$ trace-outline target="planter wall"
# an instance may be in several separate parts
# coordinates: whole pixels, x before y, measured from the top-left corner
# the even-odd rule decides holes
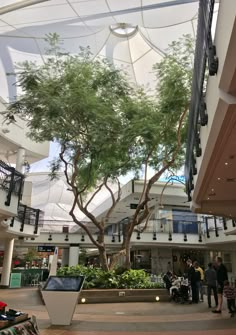
[[[159,297],[159,302],[164,302],[169,301],[169,292],[165,289],[99,289],[95,290],[94,288],[90,290],[82,290],[79,299],[78,303],[82,303],[82,299],[85,299],[85,303],[107,303],[130,302],[157,302],[156,297]]]
[[[78,300],[78,304],[85,303],[87,304],[92,303],[109,303],[130,302],[157,302],[156,297],[159,297],[159,302],[165,302],[169,301],[169,292],[165,289],[91,289],[89,290],[82,290]],[[39,289],[39,293],[43,301],[41,289]],[[85,299],[85,302],[82,302],[82,299]]]

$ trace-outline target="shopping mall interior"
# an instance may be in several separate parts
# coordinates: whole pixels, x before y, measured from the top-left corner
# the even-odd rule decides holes
[[[182,278],[187,270],[187,260],[197,261],[203,270],[219,256],[228,272],[229,284],[236,290],[236,60],[236,0],[2,0],[0,4],[0,279],[0,334],[18,334],[24,328],[25,334],[60,335],[144,334],[149,333],[172,335],[177,334],[236,334],[235,318],[229,316],[225,298],[219,314],[211,313],[205,290],[202,304],[177,304],[155,293],[153,300],[112,300],[107,303],[90,303],[86,295],[79,301],[74,291],[69,298],[62,296],[64,302],[75,300],[70,322],[64,324],[53,320],[48,305],[57,306],[57,302],[41,295],[44,283],[60,269],[66,267],[109,268],[130,266],[132,270],[143,270],[151,281],[163,284],[162,289],[166,291],[162,277],[169,271]],[[71,82],[66,82],[62,91],[60,82],[67,80],[63,75],[77,60],[94,70],[92,77],[110,70],[108,86],[100,76],[93,84],[94,99],[84,82],[90,75],[89,70],[81,77],[78,92],[68,95]],[[19,318],[13,331],[2,314],[7,308],[11,311],[24,311],[27,316],[24,322]],[[137,126],[144,130],[133,134],[132,115],[123,118],[128,109],[143,119],[135,121]],[[162,116],[156,116],[148,123],[155,106],[166,109]],[[44,88],[56,78],[59,87]],[[69,109],[86,110],[77,117]],[[109,104],[120,118],[109,115]],[[119,297],[127,295],[124,289],[116,291]],[[171,67],[173,77],[168,85],[167,78]],[[69,80],[74,83],[77,74],[73,72]],[[131,106],[136,93],[138,97],[137,105]],[[64,118],[60,111],[72,114],[69,118]],[[1,300],[7,304],[1,311]],[[183,50],[176,50],[185,41]],[[178,78],[178,69],[185,79]],[[100,118],[105,125],[100,130]],[[92,129],[85,141],[85,133]],[[84,124],[79,129],[77,121]],[[52,134],[47,133],[51,124]],[[127,129],[124,119],[130,123]]]

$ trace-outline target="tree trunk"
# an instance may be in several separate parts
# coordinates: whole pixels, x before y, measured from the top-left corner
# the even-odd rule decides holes
[[[104,271],[109,271],[108,261],[107,260],[107,256],[105,248],[99,248],[99,255],[101,267]]]
[[[130,252],[130,251],[130,239],[126,241],[125,246],[125,251],[126,249],[125,256],[125,268],[128,270],[132,269],[131,268]]]
[[[131,230],[130,232],[131,222],[129,222],[125,227],[125,228],[123,232],[123,240],[124,238],[122,245],[122,249],[126,250],[125,251],[125,261],[124,266],[128,271],[131,267],[130,254],[130,242],[132,234]]]

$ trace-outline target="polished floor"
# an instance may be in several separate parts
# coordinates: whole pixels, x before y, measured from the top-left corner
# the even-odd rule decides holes
[[[16,289],[0,290],[0,300],[5,301],[9,308],[20,310],[36,316],[41,335],[107,335],[111,334],[116,335],[132,335],[136,334],[141,335],[146,335],[149,333],[156,335],[236,335],[236,316],[231,319],[225,306],[222,314],[213,314],[205,302],[194,305],[181,305],[173,303],[163,303],[159,302],[151,303],[134,303],[112,304],[91,304],[77,305],[71,326],[51,326],[49,318],[45,306],[43,305],[36,288],[28,288],[26,289]]]

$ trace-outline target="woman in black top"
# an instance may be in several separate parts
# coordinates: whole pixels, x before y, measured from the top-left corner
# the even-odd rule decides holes
[[[224,285],[224,281],[229,279],[228,278],[227,270],[226,268],[222,262],[222,258],[220,257],[216,257],[216,267],[217,275],[218,293],[218,305],[216,309],[211,312],[216,313],[221,313],[223,300],[223,293]]]

